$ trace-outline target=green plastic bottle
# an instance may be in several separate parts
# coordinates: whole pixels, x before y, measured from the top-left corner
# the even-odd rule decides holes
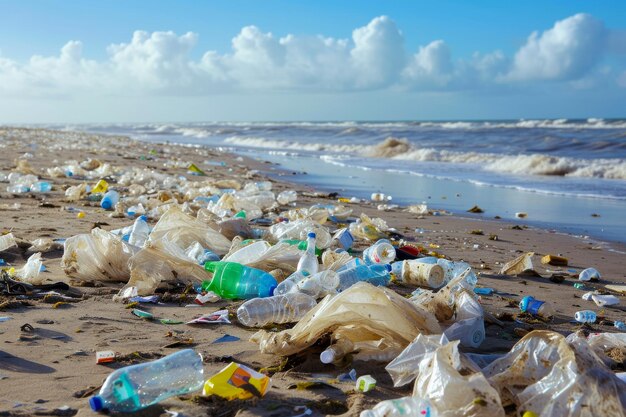
[[[227,262],[219,261],[215,262],[207,262],[204,269],[213,273],[213,277],[211,281],[204,281],[201,288],[206,291],[211,291],[226,299],[250,299],[260,297],[268,297],[273,295],[274,290],[277,286],[277,282],[273,276],[264,271],[233,262]]]

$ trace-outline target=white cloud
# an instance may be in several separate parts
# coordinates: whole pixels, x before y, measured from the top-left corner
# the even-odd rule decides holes
[[[577,79],[584,75],[597,64],[604,51],[607,33],[602,22],[587,14],[578,14],[557,22],[551,29],[544,31],[540,36],[537,31],[532,33],[523,47],[516,53],[512,69],[508,76],[511,80],[564,80]]]
[[[123,95],[144,96],[152,94],[188,96],[227,92],[279,91],[312,92],[339,92],[403,88],[421,91],[446,91],[512,88],[531,80],[545,82],[577,81],[577,86],[592,85],[594,76],[601,76],[594,69],[608,53],[619,53],[619,41],[624,33],[605,29],[604,24],[587,14],[578,14],[557,22],[543,33],[534,32],[511,59],[499,51],[473,54],[470,59],[453,59],[450,46],[443,40],[436,40],[406,52],[403,35],[392,19],[386,16],[376,17],[365,26],[355,29],[350,39],[290,35],[279,37],[253,26],[244,27],[232,40],[231,50],[227,53],[205,52],[200,60],[191,57],[199,36],[191,31],[180,36],[173,32],[152,32],[136,31],[128,43],[111,44],[107,49],[108,58],[100,61],[87,60],[82,55],[83,45],[78,41],[69,41],[57,55],[49,57],[34,56],[24,64],[0,55],[0,93],[6,96],[38,96]],[[624,84],[624,75],[617,76],[623,67],[612,73],[613,81]]]

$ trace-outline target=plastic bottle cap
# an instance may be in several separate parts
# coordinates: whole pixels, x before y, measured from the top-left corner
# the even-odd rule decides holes
[[[94,396],[89,399],[89,403],[92,409],[92,410],[97,412],[103,410],[104,406],[102,399],[100,396]]]
[[[392,266],[389,264],[385,264],[385,267],[388,272],[391,272],[392,270]]]
[[[335,358],[335,352],[329,349],[324,351],[320,354],[320,361],[325,364],[328,364],[333,362]]]
[[[149,221],[148,220],[147,216],[146,215],[142,215],[138,218],[144,221],[145,222]]]
[[[307,235],[308,238],[315,238],[316,236],[317,235],[313,232],[309,232]]]

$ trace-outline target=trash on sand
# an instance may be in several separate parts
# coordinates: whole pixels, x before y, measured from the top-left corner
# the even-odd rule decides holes
[[[547,255],[546,255],[541,258],[541,263],[543,264],[547,264],[555,266],[567,266],[568,264],[568,259],[564,257],[555,255],[549,255],[551,254]]]
[[[98,364],[114,362],[116,359],[116,353],[113,351],[100,351],[96,352],[96,363]]]
[[[590,281],[594,280],[595,281],[600,280],[601,276],[597,269],[593,268],[587,268],[580,272],[578,278],[581,281]]]
[[[534,255],[534,252],[528,252],[518,257],[513,260],[506,263],[500,270],[500,274],[507,275],[518,275],[528,271],[534,272],[534,268],[532,260],[532,256]]]
[[[270,378],[246,366],[232,362],[218,373],[209,378],[204,385],[203,396],[216,395],[228,400],[245,399],[256,397],[260,398],[264,396],[269,386]]]
[[[239,337],[234,336],[226,334],[210,343],[214,344],[225,343],[229,342],[233,342],[241,340]]]
[[[364,375],[359,377],[356,381],[356,383],[355,387],[357,391],[366,392],[370,391],[376,387],[376,380],[370,375]]]
[[[552,307],[551,303],[535,299],[534,297],[530,296],[525,296],[520,302],[519,307],[522,312],[542,317],[547,318],[554,316],[554,310]]]
[[[187,322],[186,324],[217,324],[224,323],[229,324],[231,323],[228,317],[228,310],[219,310],[213,313],[203,315],[199,317]]]

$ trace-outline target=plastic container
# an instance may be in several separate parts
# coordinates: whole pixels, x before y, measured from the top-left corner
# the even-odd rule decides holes
[[[599,280],[601,277],[600,273],[594,268],[587,268],[580,272],[579,275],[578,279],[581,281]]]
[[[297,265],[297,271],[300,271],[306,275],[312,275],[318,272],[319,268],[318,260],[315,251],[316,234],[310,231],[307,236],[307,247],[305,252],[300,259]]]
[[[355,268],[350,269],[339,272],[339,281],[338,291],[343,291],[358,282],[368,282],[373,285],[378,286],[386,286],[390,280],[391,265],[387,264],[382,265],[378,264],[374,265],[360,265]]]
[[[421,398],[408,396],[397,399],[383,401],[379,403],[371,410],[365,410],[361,412],[360,417],[399,417],[403,416],[412,417],[437,417],[437,412],[429,401]]]
[[[574,317],[577,322],[584,323],[593,323],[596,321],[597,317],[596,313],[590,310],[582,310],[584,311],[579,311],[575,313]]]
[[[143,247],[148,238],[150,232],[150,228],[147,222],[147,216],[141,216],[136,219],[133,225],[130,233],[128,242],[133,245],[140,247]]]
[[[376,387],[376,383],[377,381],[370,375],[363,375],[357,379],[355,387],[357,391],[366,392],[370,391]]]
[[[107,410],[117,412],[134,412],[173,396],[181,395],[200,390],[204,382],[202,357],[192,349],[185,349],[155,361],[121,368],[110,374],[105,381],[98,395],[90,398],[89,403],[94,411]]]
[[[272,323],[279,324],[299,321],[303,316],[317,304],[316,299],[306,294],[296,292],[282,295],[277,295],[265,298],[257,298],[249,300],[244,303],[238,308],[237,313],[238,320],[244,325],[250,327],[261,327]]]
[[[368,264],[384,264],[394,262],[396,255],[395,249],[387,239],[381,239],[373,245],[366,249],[363,253],[363,260]]]
[[[521,311],[529,313],[535,315],[547,318],[554,316],[554,310],[550,304],[544,301],[538,300],[531,296],[525,296],[520,302],[519,306]]]
[[[52,190],[52,186],[49,182],[43,181],[38,181],[31,184],[30,189],[31,192],[39,192],[44,193],[49,192]]]
[[[444,268],[440,265],[436,263],[432,263],[420,262],[420,260],[405,260],[407,261],[402,261],[400,267],[394,265],[395,269],[399,272],[395,274],[402,281],[410,284],[428,287],[434,289],[442,287],[446,283]]]
[[[232,262],[207,262],[204,269],[213,273],[213,277],[211,281],[204,281],[201,288],[205,291],[212,291],[223,298],[232,299],[250,299],[258,297],[268,297],[272,295],[277,285],[275,278],[267,272]]]
[[[108,210],[112,210],[118,202],[119,200],[119,193],[113,190],[109,190],[111,191],[106,192],[103,197],[100,203],[100,205],[103,209]]]

